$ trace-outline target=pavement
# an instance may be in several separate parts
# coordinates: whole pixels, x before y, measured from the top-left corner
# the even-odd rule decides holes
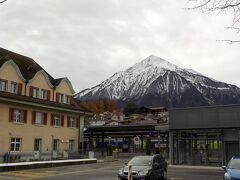
[[[0,172],[0,180],[97,180],[112,180],[117,179],[117,173],[119,169],[124,165],[125,159],[122,159],[114,161],[108,162],[102,160],[97,163],[68,166],[57,167],[36,169],[15,171],[7,172]],[[197,166],[192,167],[188,166],[169,166],[168,171],[167,179],[170,180],[217,180],[222,179],[223,172],[220,168],[216,168]]]

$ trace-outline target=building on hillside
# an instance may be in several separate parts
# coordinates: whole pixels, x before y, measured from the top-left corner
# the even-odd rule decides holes
[[[116,125],[121,124],[125,122],[128,122],[124,120],[124,116],[125,117],[121,112],[113,111],[115,112],[105,112],[97,115],[96,113],[94,116],[90,117],[87,119],[86,120],[86,124],[90,126],[95,126],[112,125]]]
[[[80,130],[80,122],[84,117],[84,110],[75,103],[73,97],[74,91],[70,81],[66,78],[55,79],[49,74],[39,65],[32,59],[22,55],[0,48],[0,135],[0,161],[19,161],[40,160],[63,158],[68,158],[69,155],[78,153],[78,149]]]
[[[143,107],[145,106],[141,107],[133,114],[131,114],[128,116],[128,120],[130,121],[130,124],[168,124],[169,119],[169,115],[168,110],[164,107]]]

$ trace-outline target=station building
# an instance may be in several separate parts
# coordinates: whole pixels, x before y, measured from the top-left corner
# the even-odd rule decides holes
[[[105,149],[104,143],[108,143],[109,137],[120,139],[127,141],[127,147],[128,151],[124,151],[127,153],[131,152],[131,147],[134,147],[134,138],[139,136],[140,140],[139,146],[142,153],[146,153],[146,149],[144,145],[149,138],[155,146],[151,146],[151,153],[154,153],[154,148],[158,145],[157,147],[160,147],[161,151],[168,160],[170,164],[197,165],[219,166],[227,163],[232,156],[239,155],[240,145],[240,105],[226,105],[224,106],[212,106],[174,109],[170,109],[167,113],[170,117],[164,118],[161,116],[153,116],[156,121],[157,122],[149,121],[149,123],[139,124],[134,124],[115,126],[106,126],[86,127],[85,136],[87,141],[91,143],[95,140],[100,143],[99,149],[104,154]],[[147,111],[149,114],[149,108],[141,108],[142,112]],[[151,112],[154,108],[150,108]]]
[[[232,156],[239,155],[240,145],[240,105],[227,105],[225,106],[211,106],[194,108],[178,109],[174,109],[169,111],[169,150],[170,160],[172,164],[186,164],[215,165],[219,165],[226,164]]]
[[[70,154],[78,153],[80,118],[83,118],[85,111],[75,103],[73,97],[74,91],[71,82],[66,78],[55,79],[49,74],[38,64],[32,59],[22,55],[0,48],[0,161],[10,161],[47,160],[47,159],[68,158]]]

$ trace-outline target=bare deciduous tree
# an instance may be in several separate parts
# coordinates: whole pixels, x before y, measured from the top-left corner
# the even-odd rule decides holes
[[[8,0],[2,0],[1,2],[0,0],[0,4],[5,2],[6,1]]]
[[[230,27],[226,27],[226,29],[229,29],[236,30],[238,34],[240,31],[240,0],[189,0],[189,1],[191,5],[192,6],[186,9],[199,9],[203,11],[203,12],[207,12],[208,11],[220,13],[225,12],[230,12],[232,15],[233,13],[233,21]],[[221,41],[225,41],[231,43],[229,44],[240,42],[240,40],[219,40]]]

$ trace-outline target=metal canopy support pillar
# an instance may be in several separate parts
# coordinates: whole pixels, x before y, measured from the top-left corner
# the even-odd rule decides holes
[[[101,147],[101,153],[103,157],[104,155],[104,130],[102,133]]]
[[[193,142],[193,134],[192,136],[193,132],[191,130],[190,135],[190,151],[191,161],[190,159],[191,163],[192,165],[193,163],[193,147],[194,149]]]
[[[218,132],[217,137],[217,141],[218,155],[218,164],[221,165],[220,160],[221,162],[220,157],[220,152],[221,154],[220,150],[221,152],[220,141],[220,135]]]
[[[227,157],[226,150],[226,145],[224,135],[224,131],[223,129],[221,135],[222,133],[222,159],[223,165],[226,164],[226,163],[227,159],[226,161]]]
[[[179,147],[180,141],[179,143],[180,139],[180,133],[181,132],[177,131],[177,150],[176,148],[177,152],[176,150],[177,155],[176,156],[177,160],[177,164],[179,164],[180,160],[179,157],[180,159],[179,152]]]
[[[170,164],[173,164],[173,150],[174,146],[173,145],[173,132],[171,131],[169,131],[169,160]]]
[[[91,148],[88,150],[92,151],[93,149],[93,131],[91,131],[89,139],[89,146],[90,144],[89,148]]]
[[[161,139],[160,134],[160,130],[157,131],[158,135],[157,134],[158,138],[158,143],[157,148],[160,152],[160,137]],[[162,141],[163,143],[163,140]]]
[[[143,134],[141,134],[141,152],[143,152],[143,141],[144,143],[143,138]]]

